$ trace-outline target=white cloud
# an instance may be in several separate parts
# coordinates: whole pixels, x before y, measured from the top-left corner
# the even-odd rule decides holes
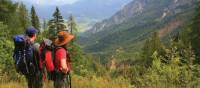
[[[59,5],[72,4],[76,2],[77,1],[79,0],[12,0],[14,1],[27,3],[35,5]]]

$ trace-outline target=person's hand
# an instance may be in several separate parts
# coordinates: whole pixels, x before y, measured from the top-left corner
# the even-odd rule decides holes
[[[67,67],[66,69],[61,69],[62,73],[66,74],[71,70]]]

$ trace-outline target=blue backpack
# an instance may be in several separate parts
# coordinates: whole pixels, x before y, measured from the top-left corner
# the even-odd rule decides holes
[[[27,38],[23,35],[15,35],[13,39],[15,48],[14,51],[13,59],[14,59],[17,72],[21,73],[25,75],[34,75],[36,72],[36,67],[34,57],[34,52],[33,45],[30,43],[29,43]]]

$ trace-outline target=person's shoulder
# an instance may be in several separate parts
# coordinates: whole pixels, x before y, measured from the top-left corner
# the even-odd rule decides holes
[[[59,47],[55,50],[58,52],[66,52],[65,48],[61,47]]]

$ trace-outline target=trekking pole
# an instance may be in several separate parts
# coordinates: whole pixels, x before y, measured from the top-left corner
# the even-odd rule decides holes
[[[71,81],[71,76],[69,72],[68,72],[67,76],[68,86],[69,84],[68,88],[72,88]]]

